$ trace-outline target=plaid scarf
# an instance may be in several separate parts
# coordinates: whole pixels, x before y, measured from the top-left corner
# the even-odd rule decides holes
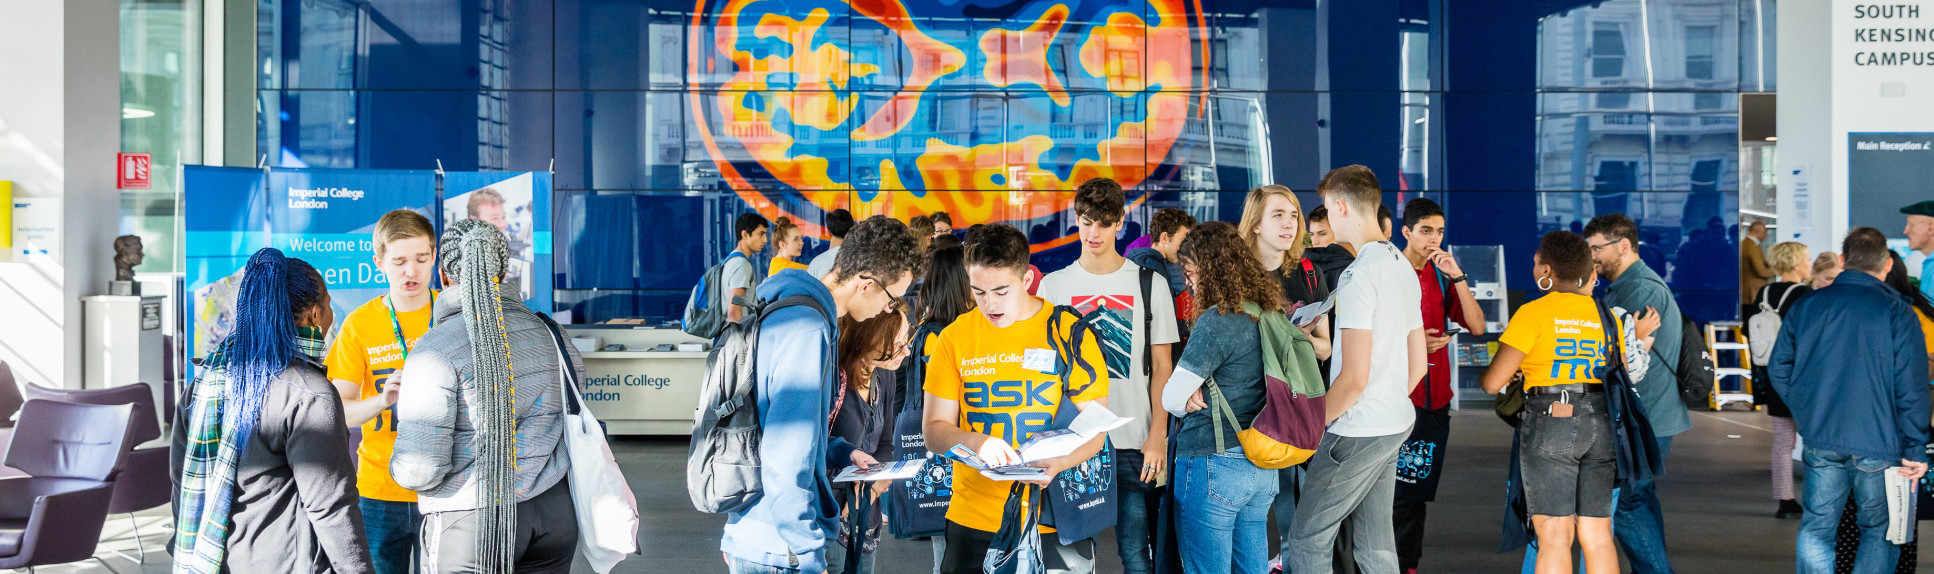
[[[199,382],[193,386],[189,418],[179,424],[187,424],[187,441],[179,492],[180,510],[177,521],[176,553],[173,570],[176,574],[218,574],[225,559],[236,473],[241,454],[235,430],[240,426],[235,413],[225,412],[223,406],[229,395],[230,380],[226,369],[228,345],[224,344],[208,356]],[[318,360],[326,355],[327,349],[322,330],[314,327],[299,328],[295,347],[307,358]]]

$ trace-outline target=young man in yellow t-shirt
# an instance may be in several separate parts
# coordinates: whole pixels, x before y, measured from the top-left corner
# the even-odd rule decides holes
[[[986,225],[969,236],[965,262],[978,312],[961,316],[931,344],[923,428],[929,450],[944,454],[958,444],[974,451],[990,464],[1003,465],[1021,462],[1013,447],[1040,431],[1053,428],[1054,416],[1063,400],[1073,400],[1075,407],[1106,406],[1109,382],[1106,369],[1074,369],[1068,385],[1075,395],[1064,397],[1048,332],[1051,309],[1044,300],[1027,294],[1029,245],[1025,235],[1009,225]],[[941,572],[979,572],[991,540],[1000,527],[1011,484],[990,479],[956,461]],[[1090,573],[1094,571],[1094,540],[1063,546],[1055,536],[1043,536],[1043,565],[1051,572]],[[1032,464],[1047,470],[1036,483],[1046,485],[1054,476],[1091,458],[1101,449],[1105,437],[1098,436],[1069,455]],[[1106,365],[1095,338],[1088,337],[1078,351],[1090,365]],[[1067,340],[1068,332],[1055,333],[1056,340]]]
[[[408,574],[421,518],[416,507],[417,494],[398,485],[390,476],[390,462],[397,434],[394,408],[400,387],[400,371],[411,347],[433,324],[433,304],[436,294],[429,286],[436,256],[432,223],[424,216],[405,208],[386,213],[377,223],[373,236],[376,263],[390,286],[388,294],[370,301],[347,314],[326,360],[327,374],[343,399],[346,425],[362,427],[362,439],[357,453],[360,506],[376,574]]]

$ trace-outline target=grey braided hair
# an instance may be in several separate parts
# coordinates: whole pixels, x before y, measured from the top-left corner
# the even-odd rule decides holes
[[[473,408],[478,414],[476,436],[479,441],[475,469],[479,485],[477,543],[481,572],[511,572],[514,562],[517,495],[515,491],[516,437],[515,397],[504,313],[498,289],[508,263],[508,246],[505,237],[495,226],[481,220],[467,219],[456,222],[444,233],[439,247],[443,272],[457,283],[464,326],[471,343],[471,373],[476,394]]]

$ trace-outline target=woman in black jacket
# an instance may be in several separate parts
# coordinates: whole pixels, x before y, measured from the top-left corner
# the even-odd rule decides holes
[[[1765,365],[1753,365],[1753,380],[1763,383],[1753,385],[1756,404],[1765,405],[1767,414],[1772,418],[1774,437],[1770,454],[1773,494],[1779,505],[1774,516],[1779,519],[1797,519],[1803,513],[1794,496],[1793,456],[1796,440],[1796,430],[1790,410],[1773,389]],[[1796,242],[1781,242],[1771,248],[1766,260],[1778,275],[1777,281],[1761,288],[1756,295],[1755,307],[1760,313],[1773,312],[1783,318],[1796,302],[1814,290],[1807,285],[1811,279],[1811,266],[1806,246]],[[1754,344],[1771,346],[1771,340]]]
[[[882,460],[892,460],[895,393],[895,373],[909,352],[908,320],[902,311],[894,310],[864,321],[841,318],[838,350],[838,384],[833,389],[836,407],[829,422],[830,435],[835,443],[844,442],[855,451],[854,461],[876,464]],[[850,482],[835,488],[835,497],[841,507],[842,527],[834,547],[829,547],[826,554],[829,573],[871,574],[883,516],[877,503],[878,497],[889,487],[889,481]],[[836,475],[843,469],[827,469]]]

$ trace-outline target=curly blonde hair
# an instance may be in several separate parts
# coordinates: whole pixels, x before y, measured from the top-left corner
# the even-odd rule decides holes
[[[1210,222],[1197,226],[1184,240],[1179,251],[1179,257],[1185,266],[1194,270],[1193,298],[1194,308],[1190,316],[1199,318],[1207,309],[1216,308],[1221,315],[1240,311],[1243,302],[1256,303],[1263,311],[1279,311],[1284,309],[1282,286],[1254,257],[1252,247],[1235,227],[1225,222]]]
[[[1783,274],[1806,268],[1810,262],[1807,247],[1801,243],[1788,241],[1779,243],[1771,247],[1767,256],[1767,263],[1778,273]]]

